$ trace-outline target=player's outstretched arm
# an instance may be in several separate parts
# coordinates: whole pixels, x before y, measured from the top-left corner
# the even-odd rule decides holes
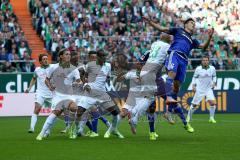
[[[209,37],[208,35],[208,38],[206,42],[199,45],[199,48],[205,50],[206,50],[210,42],[214,32],[214,28],[212,28],[208,33]]]
[[[52,86],[49,78],[47,77],[45,80],[45,84],[46,84],[50,91],[54,91],[55,89],[56,88]]]
[[[169,28],[168,27],[164,27],[154,22],[150,19],[146,17],[142,17],[144,21],[148,23],[155,28],[162,32],[166,32],[165,33],[169,34]]]
[[[25,90],[25,93],[29,93],[29,92],[34,84],[36,83],[36,77],[32,77],[29,87]]]

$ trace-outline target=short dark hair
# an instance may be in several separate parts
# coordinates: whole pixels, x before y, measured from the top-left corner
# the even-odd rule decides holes
[[[59,57],[65,53],[65,51],[69,50],[65,48],[61,49],[58,53],[58,57]]]
[[[48,56],[48,54],[44,53],[39,54],[39,55],[38,59],[39,57],[39,62],[43,60],[41,59],[45,56],[49,57]]]
[[[195,21],[193,18],[188,18],[184,23],[184,26],[190,21],[196,22]]]
[[[207,55],[203,55],[202,58],[203,59],[204,58],[208,58],[206,59],[210,60],[210,57]]]
[[[94,50],[90,51],[89,51],[88,55],[98,54],[95,52],[97,51],[92,51]]]
[[[97,51],[97,56],[104,55],[106,55],[104,50],[102,49],[101,49]]]

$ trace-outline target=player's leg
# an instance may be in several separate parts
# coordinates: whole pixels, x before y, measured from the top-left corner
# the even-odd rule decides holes
[[[166,59],[165,67],[167,68],[168,72],[168,77],[166,79],[165,89],[166,95],[166,104],[174,103],[178,103],[177,102],[172,96],[173,92],[173,85],[175,78],[177,74],[179,62],[178,61],[176,53],[173,52],[175,51],[172,51],[169,56],[167,60]]]
[[[212,123],[216,123],[216,121],[214,117],[215,116],[216,104],[215,97],[213,93],[213,90],[211,89],[207,92],[206,99],[210,106],[209,111],[210,111],[210,115],[209,122]]]
[[[42,107],[42,104],[43,106],[45,100],[44,97],[41,96],[36,94],[35,106],[34,111],[34,112],[31,117],[30,130],[29,128],[28,133],[33,133],[35,128],[35,126],[37,122],[37,118]]]
[[[53,125],[56,120],[57,117],[61,115],[62,111],[62,110],[55,109],[57,110],[53,110],[52,112],[47,118],[43,126],[41,131],[38,135],[36,139],[38,140],[42,140],[47,131],[51,129]]]
[[[156,110],[155,100],[150,106],[147,113],[147,116],[149,124],[149,130],[150,140],[156,140],[156,139],[158,136],[155,131],[155,108]]]
[[[40,111],[42,107],[38,102],[35,102],[35,105],[34,112],[31,117],[30,130],[29,128],[28,133],[33,133],[35,129],[35,124],[36,126],[38,116]]]
[[[139,117],[145,113],[153,101],[154,101],[153,98],[137,98],[136,101],[136,105],[132,110],[132,116],[129,122],[131,129],[132,133],[135,134],[136,134],[136,129]]]
[[[96,137],[99,136],[98,131],[98,119],[99,119],[101,115],[100,114],[97,110],[97,108],[92,108],[91,111],[92,119],[91,123],[92,121],[92,130],[93,132],[88,136],[92,137]]]
[[[109,138],[111,134],[111,133],[115,135],[119,138],[124,138],[124,136],[118,131],[118,127],[120,120],[120,110],[118,106],[112,101],[109,101],[104,103],[100,106],[102,106],[107,109],[106,110],[112,114],[112,121],[111,125],[104,135],[104,138]]]
[[[192,116],[195,111],[197,108],[197,107],[202,100],[204,98],[205,94],[198,91],[195,93],[195,94],[191,103],[191,105],[188,111],[187,119],[187,123],[188,122],[192,121]]]

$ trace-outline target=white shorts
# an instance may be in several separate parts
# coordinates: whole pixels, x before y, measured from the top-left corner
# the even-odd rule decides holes
[[[52,104],[52,98],[50,97],[45,97],[39,94],[35,94],[35,103],[38,103],[40,106],[45,107],[49,107],[50,108]]]
[[[196,92],[193,98],[192,103],[192,104],[199,105],[199,104],[206,95],[206,101],[213,100],[215,100],[215,95],[214,97],[213,91],[214,90],[210,89],[205,92],[196,91]]]
[[[54,93],[52,101],[52,104],[51,109],[54,110],[55,110],[59,102],[60,103],[62,101],[67,100],[76,102],[75,101],[75,97],[72,95],[63,94],[59,93]]]
[[[100,103],[100,107],[102,107],[106,109],[110,107],[115,106],[115,104],[112,100],[111,98],[106,92],[94,90],[91,90],[90,93],[86,92],[84,94],[80,100],[79,101],[80,106],[86,109],[88,109],[94,106],[98,103]]]

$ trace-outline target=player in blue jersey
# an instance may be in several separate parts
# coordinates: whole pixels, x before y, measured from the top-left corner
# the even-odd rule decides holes
[[[192,49],[196,48],[203,49],[207,49],[215,29],[211,29],[208,34],[208,38],[207,41],[201,44],[195,39],[192,36],[194,32],[195,28],[195,22],[193,18],[189,17],[185,19],[184,24],[184,28],[178,27],[180,28],[172,28],[164,27],[154,22],[148,18],[144,17],[142,18],[152,26],[162,32],[164,32],[173,36],[173,41],[168,51],[169,56],[166,61],[165,66],[168,72],[168,76],[166,80],[165,90],[166,92],[166,104],[169,104],[168,111],[168,119],[171,119],[171,113],[174,112],[178,114],[184,124],[186,130],[190,132],[194,132],[194,129],[187,123],[182,109],[178,103],[177,98],[177,93],[179,92],[180,86],[184,81],[186,76],[186,71],[188,63],[188,58]]]

